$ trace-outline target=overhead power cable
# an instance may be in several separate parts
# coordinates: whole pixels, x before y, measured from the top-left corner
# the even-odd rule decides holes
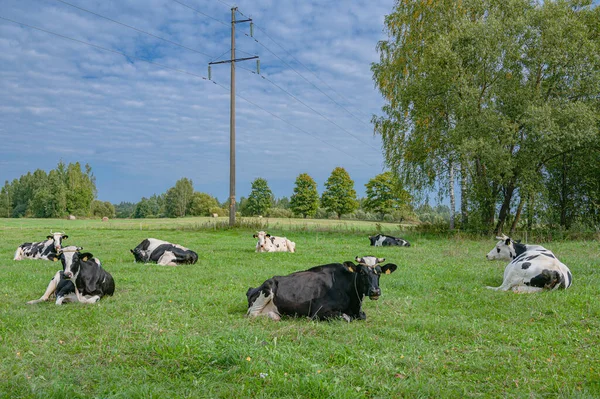
[[[288,91],[271,80],[263,74],[257,74],[256,72],[241,66],[237,66],[240,68],[259,76],[273,85],[309,109],[320,116],[324,119],[340,129],[360,142],[371,148],[379,153],[381,150],[364,141],[359,137],[349,131],[315,109],[310,106]]]
[[[209,18],[223,25],[228,26],[230,25],[226,23],[203,12],[196,9],[184,3],[177,0],[172,0],[175,2],[183,6]]]
[[[161,68],[174,71],[185,74],[200,78],[204,80],[210,80],[206,77],[179,69],[170,67],[156,62],[147,60],[142,58],[124,53],[87,42],[50,31],[7,18],[0,16],[0,19],[14,23],[20,25],[49,34],[68,40],[96,48],[105,51],[120,55],[129,58],[134,59],[158,66]]]
[[[54,0],[56,1],[80,10],[110,21],[117,24],[121,25],[136,31],[150,36],[163,41],[174,45],[191,51],[197,53],[201,54],[207,57],[212,58],[212,56],[201,51],[191,48],[170,40],[161,37],[134,27],[113,19],[102,15],[97,13],[75,5],[63,0]]]
[[[275,118],[316,139],[327,145],[332,147],[341,152],[347,155],[353,159],[357,159],[368,166],[376,166],[366,162],[360,157],[354,156],[334,145],[305,130],[297,126],[292,123],[287,121],[275,114],[269,111],[250,100],[236,93],[236,97],[240,98],[245,101],[267,113]],[[212,82],[226,90],[230,90],[228,88],[214,81]]]

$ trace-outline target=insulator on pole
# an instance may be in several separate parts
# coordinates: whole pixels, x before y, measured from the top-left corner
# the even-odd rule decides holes
[[[258,59],[257,58],[256,63],[257,74],[260,74],[260,59]]]
[[[208,79],[211,80],[212,80],[211,77],[211,65],[208,65]]]
[[[250,21],[250,36],[253,37],[254,27],[253,23],[254,22]]]

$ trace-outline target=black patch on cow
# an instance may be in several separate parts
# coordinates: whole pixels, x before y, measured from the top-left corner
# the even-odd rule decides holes
[[[514,246],[516,252],[516,256],[518,256],[526,252],[526,245],[522,244],[521,244],[518,242],[513,242],[513,246]]]
[[[571,284],[572,280],[572,276],[570,270],[568,273],[567,271],[567,275],[568,281],[565,286],[565,288],[568,288]]]
[[[540,255],[533,255],[528,257],[524,260],[526,260],[529,261],[534,259],[538,257]]]
[[[558,284],[564,283],[561,275],[558,271],[554,271],[546,269],[543,269],[542,273],[532,278],[528,283],[526,281],[525,285],[547,289],[552,289]]]
[[[555,258],[555,257],[552,253],[548,253],[544,252],[541,254],[544,255],[548,257],[556,259]]]
[[[529,268],[531,265],[531,263],[529,262],[524,262],[521,267],[521,268],[525,270]]]

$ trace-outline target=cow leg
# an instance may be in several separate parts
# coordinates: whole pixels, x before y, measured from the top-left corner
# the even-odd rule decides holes
[[[81,296],[80,301],[81,302],[86,304],[95,303],[99,301],[101,297],[98,295],[91,296],[89,295],[84,295],[86,296]]]
[[[78,299],[76,294],[74,293],[69,293],[71,294],[64,295],[56,298],[56,300],[55,304],[58,305],[62,305],[63,303],[74,302],[78,302]]]
[[[173,253],[169,251],[165,251],[165,253],[158,259],[157,263],[158,265],[173,266],[177,266],[177,263],[175,263],[176,258]]]
[[[538,292],[543,291],[543,288],[539,287],[520,285],[519,286],[515,286],[512,288],[513,292],[518,293],[534,293]]]
[[[60,280],[60,271],[58,271],[52,279],[48,285],[48,286],[44,294],[38,299],[27,302],[27,304],[35,304],[41,302],[47,301],[50,297],[55,291],[58,284]]]

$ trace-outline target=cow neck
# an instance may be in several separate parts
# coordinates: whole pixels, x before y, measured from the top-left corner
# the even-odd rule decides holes
[[[527,246],[524,244],[513,242],[516,254],[515,257],[517,257],[527,251]]]
[[[357,281],[358,273],[354,273],[354,284],[355,292],[359,301],[360,306],[362,306],[362,301],[363,301],[360,294],[359,293],[357,287]]]

